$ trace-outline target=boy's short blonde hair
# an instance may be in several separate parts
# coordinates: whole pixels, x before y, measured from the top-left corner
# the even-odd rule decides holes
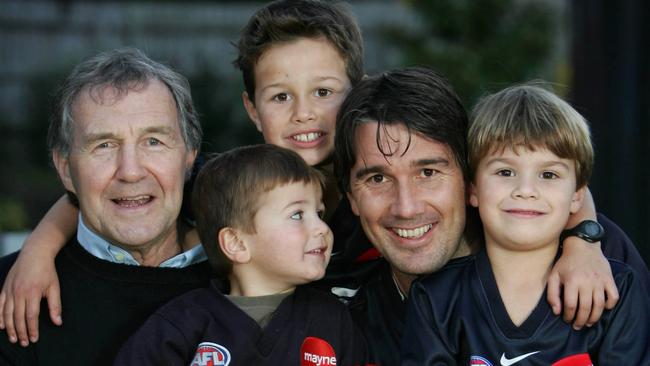
[[[585,186],[590,178],[593,167],[594,156],[589,127],[585,119],[570,105],[552,92],[538,85],[527,84],[509,87],[496,93],[488,95],[479,101],[472,112],[468,135],[470,175],[473,177],[482,158],[498,149],[515,148],[522,145],[530,149],[545,148],[561,158],[575,161],[577,188]]]

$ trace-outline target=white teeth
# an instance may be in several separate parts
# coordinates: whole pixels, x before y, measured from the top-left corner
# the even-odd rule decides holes
[[[150,196],[146,195],[142,195],[144,196],[130,197],[125,197],[117,198],[117,200],[124,201],[135,201],[146,200],[150,198]]]
[[[113,201],[122,206],[129,207],[133,207],[144,204],[151,200],[151,196],[147,195],[141,195],[143,196],[129,197],[121,197],[113,200]]]
[[[292,136],[293,139],[300,142],[310,142],[315,140],[323,135],[322,133],[318,132],[312,132],[308,133],[300,134]]]
[[[413,229],[408,229],[394,228],[393,230],[398,236],[411,239],[414,238],[418,238],[422,236],[432,228],[432,224],[428,224],[421,227]]]

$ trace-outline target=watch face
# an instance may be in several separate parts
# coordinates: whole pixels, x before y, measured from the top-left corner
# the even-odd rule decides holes
[[[598,223],[592,221],[588,221],[584,226],[585,233],[589,236],[592,237],[597,237],[601,234],[599,224],[596,224]]]

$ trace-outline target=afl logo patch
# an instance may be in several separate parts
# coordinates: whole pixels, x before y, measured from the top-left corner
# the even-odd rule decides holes
[[[209,342],[204,342],[199,344],[192,362],[190,366],[227,366],[230,364],[231,358],[229,351],[221,345]]]
[[[478,356],[471,356],[470,361],[470,365],[473,366],[493,366],[488,360],[482,357]]]
[[[332,346],[325,340],[315,337],[306,337],[301,346],[301,366],[333,366],[337,365],[336,355]]]

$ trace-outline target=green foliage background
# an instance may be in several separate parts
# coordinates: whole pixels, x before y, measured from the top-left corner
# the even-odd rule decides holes
[[[401,51],[403,65],[430,65],[447,77],[469,107],[486,91],[501,88],[512,83],[528,81],[533,78],[549,77],[544,69],[555,45],[558,13],[546,2],[537,1],[489,0],[412,0],[407,2],[418,16],[420,23],[412,32],[401,28],[386,29],[386,39]]]

